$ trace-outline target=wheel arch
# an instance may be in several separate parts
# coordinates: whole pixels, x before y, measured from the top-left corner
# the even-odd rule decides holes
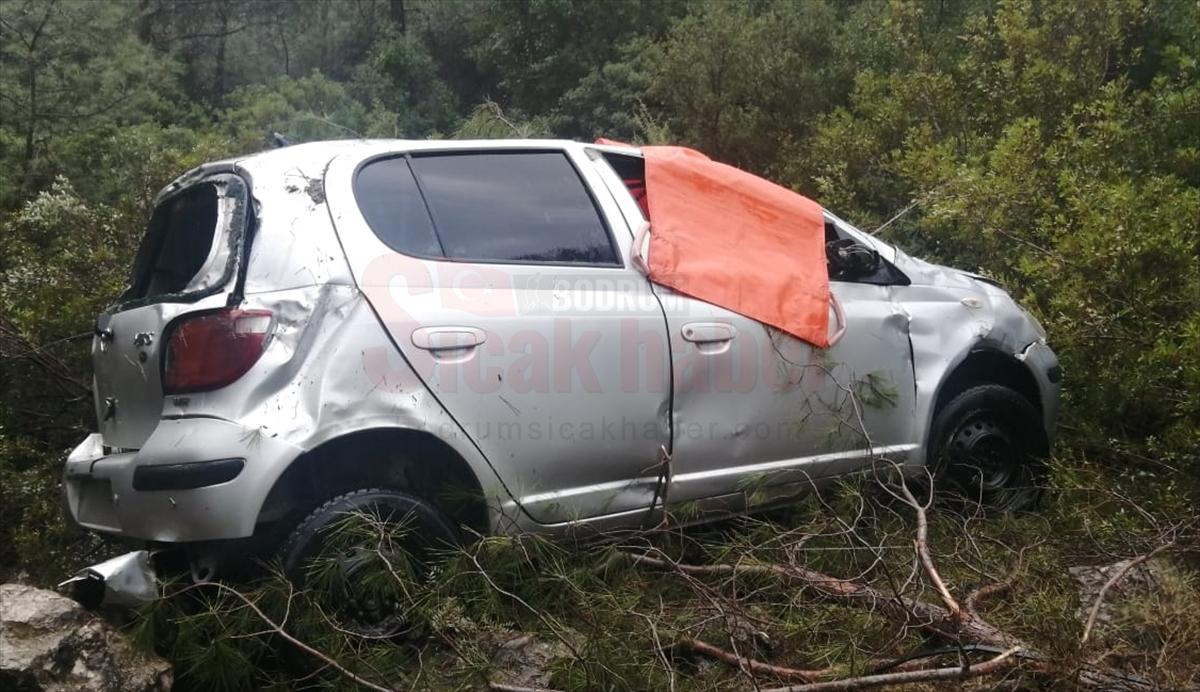
[[[489,530],[489,510],[481,482],[473,468],[452,446],[429,431],[395,427],[359,429],[330,439],[294,459],[275,481],[260,511],[259,525],[301,516],[321,503],[339,494],[362,488],[377,487],[396,489],[414,494],[434,504],[454,521],[476,532],[485,533]]]
[[[932,432],[932,426],[938,414],[954,397],[975,386],[983,384],[994,384],[1004,386],[1016,392],[1028,400],[1041,417],[1043,410],[1040,388],[1037,381],[1027,365],[1006,351],[988,346],[978,346],[970,351],[942,380],[938,387],[926,428],[927,436]],[[1049,445],[1046,430],[1038,429],[1043,445]]]

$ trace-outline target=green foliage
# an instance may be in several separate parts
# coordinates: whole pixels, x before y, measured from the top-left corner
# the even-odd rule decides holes
[[[59,495],[60,458],[56,456],[87,433],[91,395],[83,375],[87,370],[86,351],[76,346],[91,333],[81,331],[79,316],[102,309],[104,299],[121,288],[129,259],[120,244],[130,240],[121,236],[112,209],[88,207],[66,179],[59,179],[3,222],[0,232],[7,240],[0,248],[0,333],[6,357],[0,363],[0,376],[6,383],[6,399],[0,419],[0,547],[4,566],[19,565],[38,574],[76,564],[82,532],[63,523]]]
[[[350,96],[346,86],[315,72],[302,78],[280,77],[267,84],[256,84],[237,89],[226,96],[227,108],[221,113],[220,121],[234,142],[236,151],[251,151],[264,148],[268,136],[276,131],[300,141],[358,138],[367,136],[368,123],[386,121],[395,117],[370,113],[367,107]]]
[[[549,130],[544,119],[523,119],[511,113],[507,114],[494,102],[489,100],[479,104],[471,111],[470,115],[461,122],[454,133],[454,138],[465,139],[483,139],[528,138],[548,136]]]
[[[642,60],[653,65],[650,93],[660,103],[672,132],[682,140],[723,161],[769,174],[779,163],[778,150],[806,134],[810,120],[844,100],[850,65],[835,65],[830,41],[840,29],[834,7],[823,2],[793,2],[783,0],[759,5],[713,1],[702,4],[672,26],[663,43],[646,45],[651,56]]]
[[[860,71],[848,106],[823,117],[810,137],[794,148],[809,160],[789,164],[787,175],[831,206],[844,205],[851,216],[881,222],[913,200],[919,204],[887,232],[913,253],[1000,278],[1046,325],[1068,373],[1064,413],[1080,445],[1112,437],[1153,443],[1160,454],[1172,449],[1181,461],[1195,454],[1200,422],[1197,412],[1195,315],[1200,314],[1200,275],[1193,266],[1200,253],[1200,204],[1195,153],[1200,140],[1193,122],[1199,105],[1195,36],[1179,33],[1179,22],[1195,26],[1199,11],[1179,3],[1128,2],[1064,5],[1011,2],[952,18],[936,35],[962,35],[961,42],[919,41],[921,33],[897,36],[897,68]],[[886,19],[900,29],[925,16],[921,5],[895,4]],[[1150,50],[1142,43],[1149,34],[1158,38]]]
[[[394,113],[389,122],[377,123],[373,129],[378,136],[413,139],[449,129],[458,119],[455,96],[438,75],[437,67],[421,42],[410,36],[390,34],[375,43],[367,59],[356,67],[352,84],[359,100],[387,113]]]
[[[530,0],[526,2],[491,2],[474,6],[468,27],[475,41],[470,50],[481,71],[492,76],[500,92],[524,110],[550,117],[556,130],[567,136],[592,136],[597,133],[579,128],[578,119],[588,117],[577,95],[572,93],[587,78],[592,89],[603,87],[593,75],[618,59],[623,43],[637,37],[656,36],[685,7],[680,1],[642,2],[634,0],[612,0],[608,2],[575,2],[571,0]]]
[[[0,140],[7,144],[0,152],[0,164],[6,169],[0,177],[0,205],[9,210],[25,196],[50,183],[71,162],[61,147],[73,137],[93,128],[131,125],[155,119],[174,119],[186,116],[176,81],[180,65],[166,56],[159,56],[127,31],[127,7],[74,0],[59,2],[13,2],[0,4],[0,90],[3,94],[3,119],[0,123]]]

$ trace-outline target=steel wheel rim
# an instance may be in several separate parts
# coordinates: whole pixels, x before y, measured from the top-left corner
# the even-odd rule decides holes
[[[339,573],[339,583],[336,592],[341,603],[338,610],[346,625],[357,633],[370,636],[384,636],[398,633],[405,625],[399,602],[395,598],[384,597],[361,589],[361,576],[365,570],[370,569],[373,562],[373,554],[365,548],[357,547],[336,557]],[[406,556],[394,556],[388,559],[406,559]]]
[[[957,428],[948,443],[949,471],[973,491],[989,494],[1006,490],[1018,479],[1021,453],[1020,447],[1000,422],[992,415],[981,415],[969,419]]]

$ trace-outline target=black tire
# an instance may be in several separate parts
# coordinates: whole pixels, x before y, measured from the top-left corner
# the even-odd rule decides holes
[[[1047,452],[1041,419],[1035,406],[1020,393],[1001,385],[987,384],[973,387],[957,395],[937,412],[931,430],[928,463],[938,489],[949,492],[965,501],[1008,513],[1034,508],[1039,500],[1045,476],[1044,458]]]
[[[396,635],[409,627],[402,609],[393,602],[390,607],[375,593],[358,589],[356,570],[371,569],[371,557],[379,554],[371,549],[379,546],[347,546],[341,538],[332,538],[350,515],[361,514],[382,522],[398,536],[394,548],[402,548],[403,555],[393,554],[386,569],[399,570],[399,559],[410,561],[404,566],[413,567],[418,574],[426,572],[435,551],[456,545],[460,539],[459,531],[451,520],[426,500],[397,490],[372,488],[352,491],[332,498],[315,509],[295,527],[279,548],[278,557],[285,574],[298,586],[331,589],[336,592],[323,594],[334,603],[343,627],[356,633],[372,637]],[[318,583],[313,574],[314,558],[331,558],[337,569],[336,579],[328,583]],[[362,605],[360,601],[371,601],[373,606]]]

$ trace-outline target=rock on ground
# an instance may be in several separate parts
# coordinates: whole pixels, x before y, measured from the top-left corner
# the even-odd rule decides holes
[[[1148,561],[1128,570],[1116,584],[1110,589],[1097,614],[1095,626],[1099,627],[1110,624],[1116,616],[1122,601],[1135,594],[1142,593],[1154,588],[1167,564],[1163,558],[1159,557]],[[1092,608],[1104,584],[1120,570],[1126,570],[1133,558],[1105,565],[1072,566],[1068,568],[1071,577],[1075,583],[1080,601],[1078,616],[1081,622],[1086,622]]]
[[[507,684],[530,689],[544,689],[550,682],[551,672],[550,667],[557,660],[571,657],[571,653],[565,644],[556,640],[541,640],[532,635],[522,635],[510,639],[499,646],[493,657],[493,663],[498,669],[500,681]]]
[[[73,601],[54,592],[20,584],[1,584],[0,589],[0,690],[43,690],[47,692],[153,692],[169,690],[173,682],[171,666],[166,660],[136,652],[125,637],[111,625],[87,611]]]

